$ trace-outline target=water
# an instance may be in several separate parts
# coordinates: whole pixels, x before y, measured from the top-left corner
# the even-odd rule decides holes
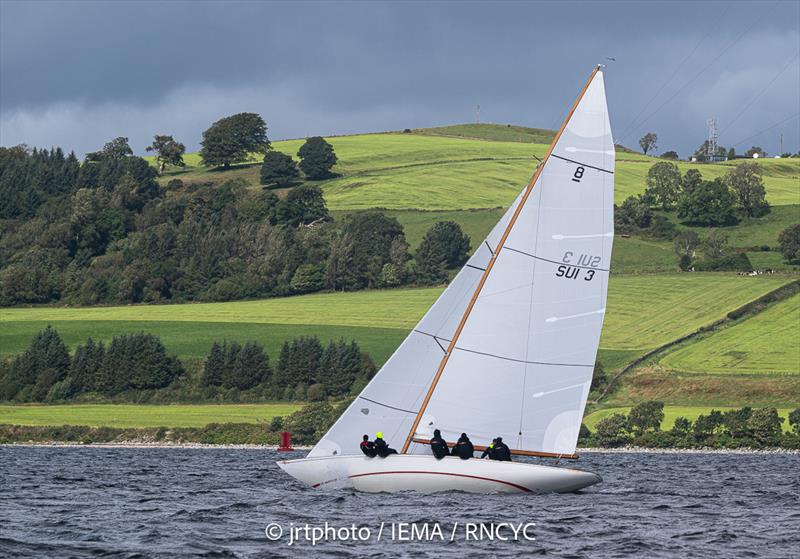
[[[605,483],[574,495],[479,495],[448,493],[428,496],[415,494],[361,494],[345,490],[309,490],[290,479],[273,464],[278,453],[265,450],[0,447],[0,556],[83,557],[168,557],[191,556],[220,557],[371,556],[445,557],[545,555],[555,557],[800,557],[800,457],[784,455],[665,454],[583,454],[579,466],[603,474]],[[300,542],[287,546],[289,524],[323,527],[326,521],[334,528],[355,527],[370,529],[369,541]],[[513,541],[466,541],[465,523],[486,523],[487,527],[503,522],[536,524],[525,532],[536,540],[514,539],[511,530],[501,526],[501,535]],[[428,527],[430,541],[401,541],[402,522]],[[264,531],[269,523],[280,523],[285,537],[269,542]],[[385,523],[381,542],[375,542],[381,521]],[[453,542],[449,541],[454,523],[459,522]],[[442,530],[443,541],[436,537],[435,526]]]

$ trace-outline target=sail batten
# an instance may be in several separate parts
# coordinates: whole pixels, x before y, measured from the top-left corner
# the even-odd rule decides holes
[[[613,229],[613,186],[614,146],[608,121],[602,73],[595,70],[572,108],[533,178],[405,341],[309,455],[356,453],[361,434],[380,429],[394,445],[404,440],[403,452],[430,452],[420,441],[428,440],[436,428],[451,441],[466,431],[476,445],[488,445],[494,437],[501,436],[520,453],[560,456],[573,454],[589,388],[605,311]]]

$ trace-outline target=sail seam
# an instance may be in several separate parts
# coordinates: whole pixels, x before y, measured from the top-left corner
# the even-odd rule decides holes
[[[469,264],[466,264],[466,267],[472,268],[481,271],[485,271],[485,268],[483,268]]]
[[[362,396],[359,396],[359,398],[378,405],[388,408],[406,413],[412,414],[416,414],[418,412],[403,409],[378,402]]]
[[[596,268],[584,266],[551,260],[523,251],[508,246],[504,246],[503,249],[507,249],[520,254],[528,256],[537,260],[545,261],[551,263],[559,265],[567,265],[571,267],[584,269],[601,271],[608,272],[609,269],[600,268]]]
[[[490,246],[486,240],[484,242],[485,246],[486,245],[492,256],[494,256],[495,253],[491,246]]]
[[[541,365],[556,366],[585,367],[594,367],[593,363],[589,365],[584,364],[564,363],[556,363],[532,361],[503,356],[491,353],[478,351],[457,346],[453,349],[455,349],[470,353],[477,354],[520,363]]]
[[[552,154],[552,158],[553,157],[572,163],[585,167],[593,169],[613,175],[615,171],[612,171],[591,165],[554,154]]]

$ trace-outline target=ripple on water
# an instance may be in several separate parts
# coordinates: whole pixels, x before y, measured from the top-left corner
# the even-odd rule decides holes
[[[278,455],[272,451],[225,449],[167,449],[0,447],[0,556],[111,556],[288,557],[312,555],[331,557],[459,557],[491,549],[492,556],[546,555],[556,557],[675,557],[704,555],[726,557],[791,557],[800,546],[800,459],[785,455],[665,454],[583,454],[580,467],[603,474],[605,483],[575,495],[474,495],[462,493],[423,495],[412,493],[369,495],[346,489],[313,491],[289,479],[273,464]],[[335,527],[367,526],[376,533],[381,522],[453,525],[466,523],[535,522],[536,542],[467,542],[460,536],[453,542],[384,541],[380,546],[338,542],[292,547],[267,541],[263,530],[268,523],[321,526],[326,522]]]

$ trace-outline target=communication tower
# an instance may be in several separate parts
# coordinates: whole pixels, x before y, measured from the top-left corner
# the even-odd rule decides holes
[[[712,118],[707,120],[708,132],[706,155],[706,160],[710,162],[717,161],[721,159],[718,153],[718,142],[717,123],[716,119]]]

